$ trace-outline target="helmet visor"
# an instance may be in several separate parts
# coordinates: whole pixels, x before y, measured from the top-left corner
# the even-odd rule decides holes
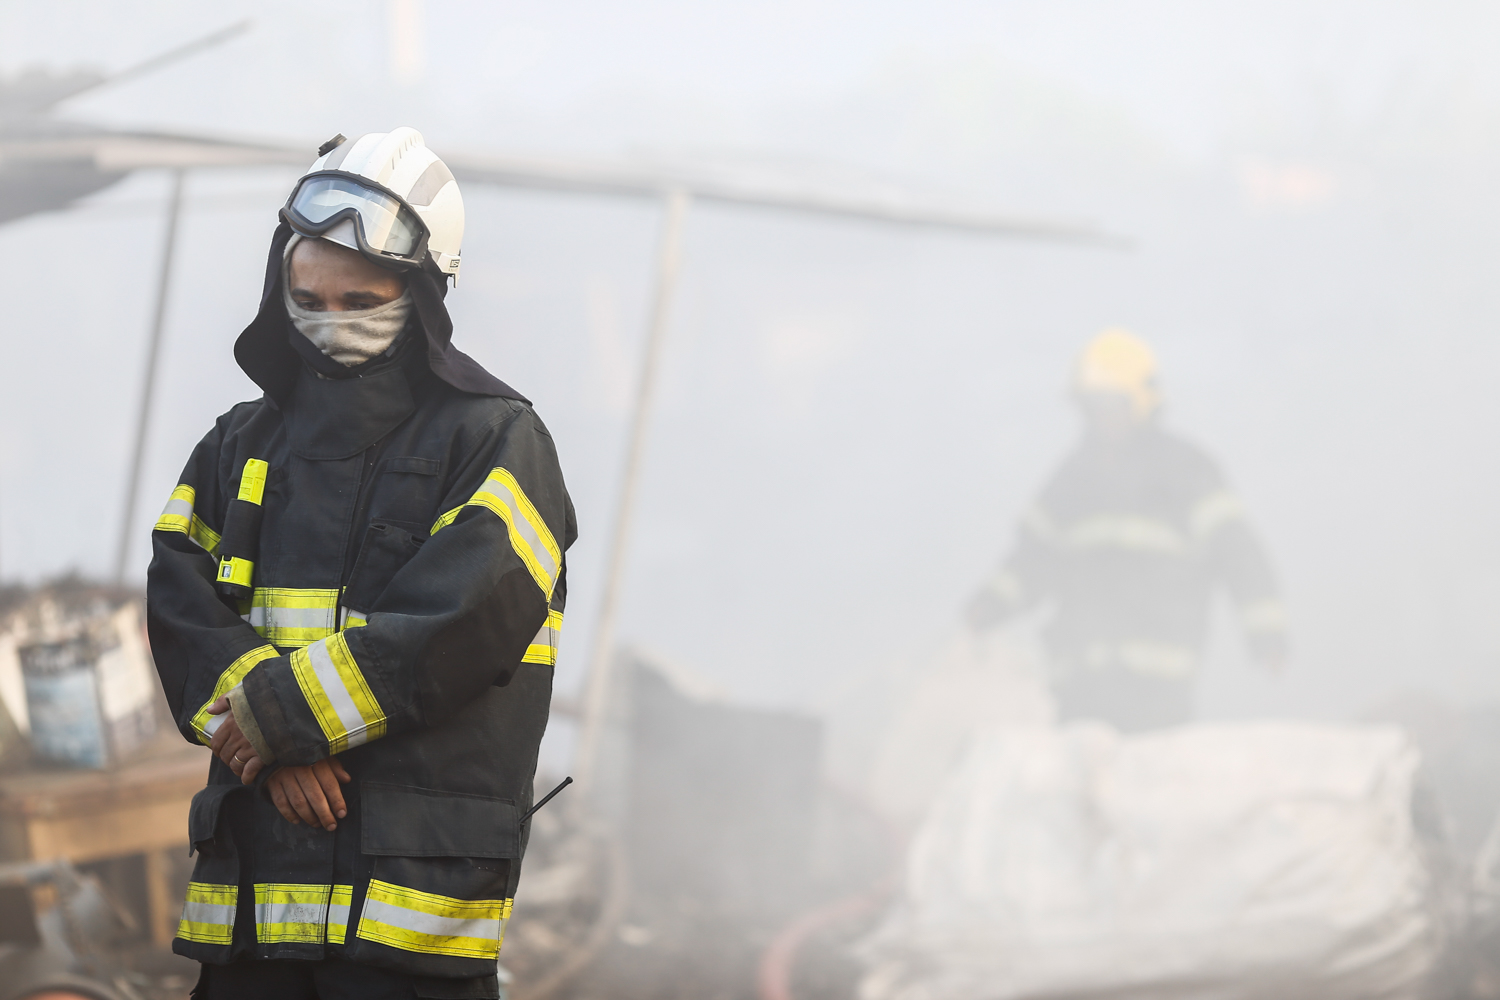
[[[288,203],[289,222],[305,236],[318,236],[339,220],[354,215],[358,220],[356,227],[365,251],[411,261],[415,260],[425,229],[413,211],[393,196],[344,176],[320,175],[304,179]]]

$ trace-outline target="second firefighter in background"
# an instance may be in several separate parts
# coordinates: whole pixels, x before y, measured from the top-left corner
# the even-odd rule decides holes
[[[1271,566],[1241,504],[1209,455],[1161,426],[1156,360],[1147,344],[1123,330],[1107,330],[1088,344],[1074,371],[1072,392],[1086,424],[1081,442],[1061,464],[1022,519],[1014,549],[969,604],[968,620],[976,628],[989,628],[1043,605],[1053,612],[1043,634],[1060,719],[1095,718],[1131,732],[1182,723],[1193,718],[1194,681],[1203,657],[1214,593],[1222,586],[1234,603],[1253,657],[1279,672],[1287,655],[1285,614]]]

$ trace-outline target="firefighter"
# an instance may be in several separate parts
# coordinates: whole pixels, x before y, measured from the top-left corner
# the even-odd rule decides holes
[[[496,997],[496,960],[519,874],[539,742],[546,724],[566,589],[564,552],[575,538],[575,520],[551,437],[528,400],[453,347],[445,294],[459,273],[464,206],[450,171],[410,127],[327,143],[288,199],[272,240],[259,312],[235,343],[235,359],[264,394],[223,414],[192,454],[155,529],[148,588],[149,636],[164,692],[184,736],[215,751],[206,787],[192,802],[188,831],[197,860],[173,950],[204,964],[196,998]]]
[[[978,630],[994,626],[1030,609],[1047,606],[1053,614],[1043,633],[1059,717],[1103,719],[1126,732],[1186,723],[1193,715],[1194,678],[1202,658],[1213,593],[1222,584],[1234,601],[1252,656],[1276,672],[1288,654],[1284,611],[1270,565],[1240,503],[1209,456],[1161,426],[1156,361],[1149,346],[1125,330],[1101,332],[1084,350],[1073,375],[1072,393],[1086,423],[1082,441],[1058,469],[1021,522],[1013,551],[969,603],[967,621]]]

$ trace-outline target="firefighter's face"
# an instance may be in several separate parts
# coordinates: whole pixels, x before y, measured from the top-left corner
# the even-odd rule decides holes
[[[1125,392],[1083,391],[1076,394],[1076,398],[1090,430],[1101,437],[1112,440],[1124,438],[1134,432],[1142,424],[1130,397]]]
[[[294,248],[289,262],[290,296],[301,308],[311,311],[332,312],[368,309],[383,305],[401,296],[405,288],[404,279],[398,274],[375,264],[356,251],[321,239],[303,239]]]

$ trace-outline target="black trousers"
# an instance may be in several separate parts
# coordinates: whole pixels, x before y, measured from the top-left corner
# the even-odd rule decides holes
[[[336,959],[317,961],[281,960],[247,960],[220,966],[203,964],[198,984],[192,994],[193,1000],[414,1000],[421,997],[442,1000],[495,1000],[499,995],[497,977],[491,976],[465,980],[444,980],[415,976]]]

